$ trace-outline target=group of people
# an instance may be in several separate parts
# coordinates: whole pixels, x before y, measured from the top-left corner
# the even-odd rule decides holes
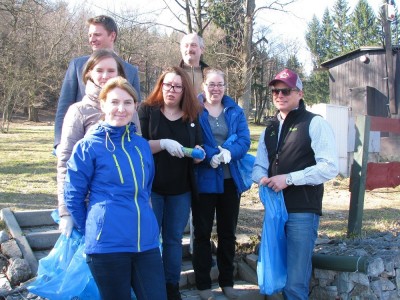
[[[71,60],[62,86],[55,122],[55,150],[58,160],[57,169],[58,207],[61,233],[69,236],[74,227],[84,235],[86,260],[99,289],[102,299],[131,299],[131,289],[138,299],[181,299],[179,285],[182,261],[182,237],[191,213],[193,220],[193,263],[196,285],[201,299],[215,300],[211,287],[212,249],[210,239],[214,221],[216,217],[218,245],[217,249],[218,283],[227,298],[236,300],[240,295],[234,287],[234,263],[236,234],[241,194],[246,188],[238,168],[238,161],[245,156],[250,147],[250,134],[244,112],[231,97],[225,94],[226,81],[224,73],[220,69],[207,66],[201,59],[204,48],[203,38],[194,33],[184,35],[180,45],[182,60],[179,65],[166,68],[158,79],[153,90],[145,100],[141,102],[138,69],[118,57],[113,50],[119,32],[113,19],[107,16],[98,16],[88,20],[89,40],[93,54]],[[323,190],[322,183],[336,175],[337,167],[333,134],[326,122],[320,117],[307,112],[304,107],[301,79],[291,70],[284,70],[271,82],[273,99],[278,112],[276,119],[261,136],[253,173],[253,181],[284,193],[289,216],[287,227],[288,245],[288,282],[283,292],[286,299],[306,299],[311,271],[311,255],[317,233]],[[196,148],[203,152],[202,158],[192,158],[183,148]],[[234,134],[233,142],[225,143]]]

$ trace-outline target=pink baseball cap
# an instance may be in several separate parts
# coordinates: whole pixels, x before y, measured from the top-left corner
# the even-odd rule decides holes
[[[303,86],[302,82],[299,77],[298,74],[289,69],[284,69],[276,75],[276,76],[269,84],[269,86],[273,86],[277,81],[280,81],[286,84],[290,88],[296,88],[302,91],[303,87]]]

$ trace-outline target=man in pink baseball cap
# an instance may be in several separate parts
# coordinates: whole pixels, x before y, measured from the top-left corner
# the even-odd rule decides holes
[[[267,186],[276,192],[282,191],[288,215],[288,219],[285,225],[285,233],[287,241],[287,281],[282,290],[285,299],[307,300],[309,292],[309,283],[311,276],[312,266],[311,259],[318,231],[320,214],[322,214],[323,182],[333,178],[338,174],[338,159],[333,131],[327,121],[320,116],[307,111],[303,99],[303,86],[298,74],[291,70],[284,68],[270,83],[273,102],[278,111],[276,115],[267,125],[265,130],[260,136],[255,163],[253,168],[252,179],[261,186]]]

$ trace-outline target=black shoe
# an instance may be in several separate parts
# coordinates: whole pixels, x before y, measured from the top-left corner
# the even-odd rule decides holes
[[[179,284],[167,283],[166,285],[167,295],[167,299],[170,300],[182,300],[181,295],[179,291]]]

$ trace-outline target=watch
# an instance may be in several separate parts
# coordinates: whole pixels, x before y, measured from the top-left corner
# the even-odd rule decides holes
[[[292,178],[292,177],[289,173],[286,177],[286,181],[285,179],[287,185],[289,185],[287,186],[293,185]]]

